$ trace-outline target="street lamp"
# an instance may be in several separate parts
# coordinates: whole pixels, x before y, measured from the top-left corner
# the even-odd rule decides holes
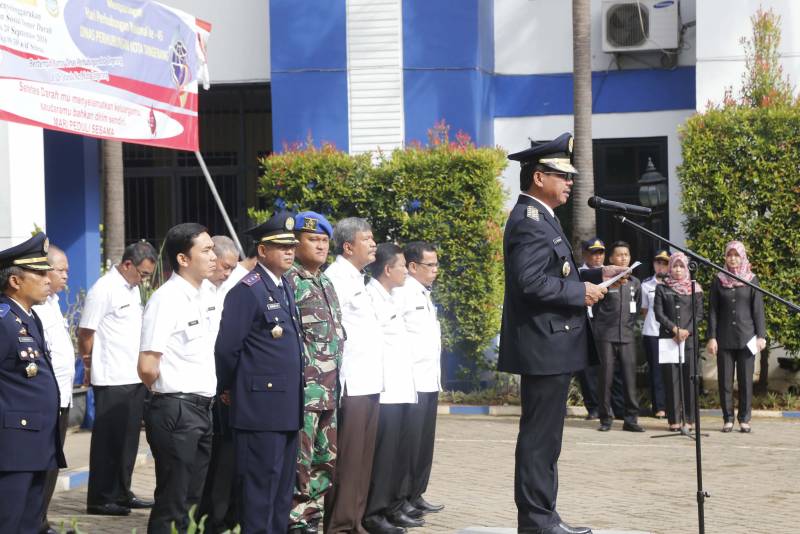
[[[667,178],[662,175],[654,166],[651,158],[648,158],[647,166],[638,183],[639,187],[639,198],[641,205],[654,209],[662,208],[667,202]]]

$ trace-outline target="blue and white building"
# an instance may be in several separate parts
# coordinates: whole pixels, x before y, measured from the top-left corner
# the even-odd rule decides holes
[[[247,228],[246,207],[256,205],[257,159],[294,142],[328,141],[351,153],[398,148],[414,140],[427,141],[427,130],[443,118],[454,133],[462,129],[477,143],[517,151],[533,139],[546,139],[573,129],[571,1],[565,0],[240,0],[225,3],[208,0],[161,0],[212,23],[208,57],[213,89],[200,95],[201,148],[236,227]],[[669,201],[663,223],[670,238],[683,241],[676,167],[681,164],[679,126],[710,100],[719,102],[727,86],[739,87],[745,59],[739,38],[750,34],[750,16],[760,7],[771,8],[782,17],[782,62],[788,75],[800,80],[800,11],[793,0],[593,0],[591,4],[595,169],[596,194],[636,202],[636,183],[649,157],[668,179]],[[70,255],[73,291],[91,285],[100,269],[101,181],[100,142],[94,139],[0,122],[0,247],[25,239],[38,224]],[[126,239],[146,238],[158,244],[169,225],[197,219],[219,234],[225,231],[192,154],[133,145],[125,145]],[[512,163],[503,175],[511,203],[516,193],[518,167]],[[609,30],[608,11],[621,5],[620,20],[628,22],[628,29]],[[626,37],[640,50],[608,51]],[[598,231],[611,231],[598,219]]]

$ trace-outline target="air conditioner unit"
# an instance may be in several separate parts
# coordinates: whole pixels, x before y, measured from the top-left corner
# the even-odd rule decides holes
[[[638,1],[602,0],[602,35],[603,51],[612,53],[678,49],[679,43],[679,13],[677,0],[642,0]]]

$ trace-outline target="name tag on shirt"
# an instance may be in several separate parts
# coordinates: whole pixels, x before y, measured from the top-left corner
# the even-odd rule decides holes
[[[424,310],[425,308],[425,306],[418,306],[414,309],[419,310]]]
[[[637,310],[636,309],[636,302],[632,300],[630,302],[630,312],[631,314],[635,314]]]
[[[280,309],[281,307],[280,303],[268,303],[267,306],[267,310],[273,310]]]

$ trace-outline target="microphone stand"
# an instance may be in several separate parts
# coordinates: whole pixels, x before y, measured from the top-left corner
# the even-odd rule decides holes
[[[704,506],[705,500],[711,495],[703,489],[702,470],[702,457],[700,423],[700,410],[699,406],[700,372],[697,362],[699,354],[695,304],[695,280],[691,277],[692,319],[693,333],[692,338],[693,350],[694,372],[691,378],[694,386],[695,398],[694,408],[695,418],[695,446],[697,485],[696,500],[697,498],[699,534],[705,534]],[[613,218],[638,232],[665,243],[675,249],[684,253],[692,260],[687,267],[692,273],[697,270],[698,264],[722,272],[757,291],[781,303],[796,313],[800,313],[800,306],[789,301],[728,271],[696,253],[690,249],[679,246],[656,233],[630,220],[624,215],[616,214]]]

